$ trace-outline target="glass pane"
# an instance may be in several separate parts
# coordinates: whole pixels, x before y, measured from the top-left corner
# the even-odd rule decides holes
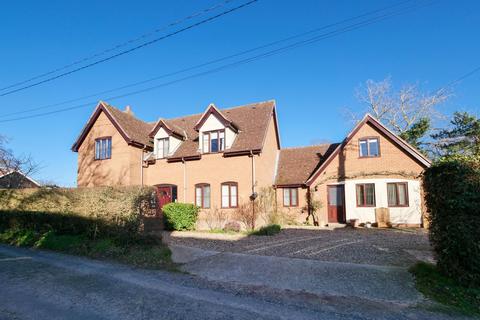
[[[407,185],[402,183],[397,185],[398,191],[398,204],[401,205],[407,205]]]
[[[369,156],[368,155],[368,151],[367,142],[364,140],[362,140],[359,142],[360,146],[360,156],[363,157]]]
[[[222,131],[219,134],[219,151],[224,150],[225,146],[225,133],[226,132]]]
[[[211,152],[217,152],[219,151],[218,138],[213,138],[212,136],[211,141]]]
[[[375,198],[374,185],[372,184],[366,184],[365,186],[366,204],[366,205],[373,206],[375,205]]]
[[[227,185],[223,185],[221,186],[222,200],[222,207],[229,207],[229,186]]]
[[[99,141],[97,141],[99,140],[95,141],[95,159],[99,159],[100,154],[99,153]]]
[[[338,194],[338,188],[334,187],[329,187],[328,190],[328,198],[329,196],[328,204],[333,205],[333,206],[337,205],[337,201],[338,197],[337,192]]]
[[[165,139],[163,139],[163,157],[164,157],[168,156],[169,148],[169,139],[167,138]]]
[[[392,183],[388,183],[390,184],[387,184],[387,190],[388,204],[389,206],[393,206],[397,205],[396,186],[396,185]]]
[[[201,200],[202,194],[202,188],[200,187],[196,187],[196,205],[200,207],[202,206],[202,198]]]
[[[105,159],[106,157],[105,153],[106,149],[106,141],[107,140],[103,139],[101,141],[101,159]]]
[[[368,140],[369,146],[369,156],[378,156],[379,154],[378,140],[376,139],[370,139]]]
[[[285,206],[290,206],[290,190],[288,189],[283,189],[283,195],[284,199],[283,201]]]
[[[362,206],[365,205],[364,200],[364,190],[363,185],[357,185],[356,188],[357,204],[358,206]]]
[[[108,139],[107,140],[107,158],[111,158],[111,138],[110,138]]]
[[[231,186],[230,187],[230,203],[232,207],[236,207],[237,205],[237,186],[233,185]]]
[[[209,135],[210,134],[207,133],[203,134],[203,151],[204,153],[208,153],[209,151]]]
[[[204,196],[204,207],[206,208],[210,208],[210,186],[205,186],[204,188],[203,186]]]
[[[297,189],[291,189],[291,204],[292,206],[296,206],[298,204],[297,201]]]

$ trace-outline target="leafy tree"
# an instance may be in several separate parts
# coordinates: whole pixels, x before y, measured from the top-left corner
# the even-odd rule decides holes
[[[440,130],[438,133],[430,135],[434,140],[434,146],[438,155],[443,156],[462,155],[476,158],[480,157],[480,121],[477,117],[466,112],[455,112],[452,120],[450,128]]]
[[[427,133],[430,129],[430,118],[421,118],[408,129],[400,134],[400,137],[406,141],[413,146],[422,151],[423,144],[421,140]]]

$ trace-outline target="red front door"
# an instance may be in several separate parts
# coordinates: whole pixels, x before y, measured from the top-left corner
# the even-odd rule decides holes
[[[333,185],[328,187],[328,223],[334,223],[345,222],[344,215],[345,217],[344,194],[344,185]]]
[[[161,209],[164,205],[169,203],[172,202],[172,187],[170,186],[158,186],[157,188],[157,192],[158,208]]]

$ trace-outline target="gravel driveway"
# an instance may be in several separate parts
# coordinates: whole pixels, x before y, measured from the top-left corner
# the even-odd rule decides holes
[[[194,233],[175,233],[170,236],[169,243],[175,245],[200,248],[206,250],[235,253],[319,260],[324,261],[354,263],[375,265],[408,267],[418,260],[432,260],[431,250],[426,231],[421,229],[413,230],[385,229],[341,229],[327,230],[297,229],[291,228],[283,230],[275,236],[259,236],[233,237],[229,235],[215,235],[216,239],[210,239],[200,238],[202,234]]]

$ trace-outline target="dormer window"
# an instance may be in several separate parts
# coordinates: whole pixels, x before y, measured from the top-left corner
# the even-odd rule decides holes
[[[376,136],[372,138],[363,138],[359,140],[359,155],[361,158],[366,157],[379,157],[380,155],[379,140]]]
[[[225,130],[217,130],[213,131],[203,132],[203,140],[202,149],[203,153],[216,153],[224,150],[225,148]]]
[[[159,138],[161,139],[157,139],[157,158],[164,158],[168,156],[169,152],[169,138]]]

